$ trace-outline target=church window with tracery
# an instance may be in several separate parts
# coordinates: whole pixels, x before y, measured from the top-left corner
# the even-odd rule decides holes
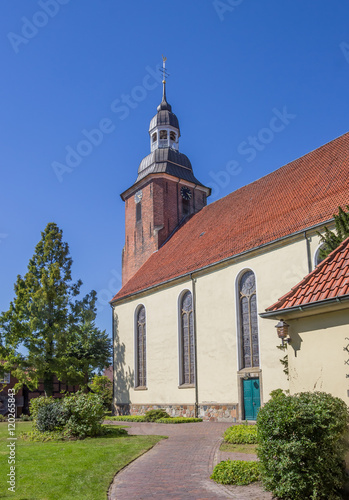
[[[258,326],[257,306],[256,297],[256,282],[254,273],[251,271],[246,271],[241,277],[239,283],[239,306],[240,328],[240,368],[250,368],[259,366],[259,349]]]
[[[138,310],[136,318],[136,354],[135,358],[136,362],[135,372],[136,374],[135,387],[146,387],[147,382],[146,377],[146,318],[145,309],[142,305]]]
[[[181,348],[181,384],[191,385],[195,384],[195,354],[194,331],[193,309],[192,296],[191,292],[187,291],[183,296],[180,302],[181,326],[181,336],[180,340]]]

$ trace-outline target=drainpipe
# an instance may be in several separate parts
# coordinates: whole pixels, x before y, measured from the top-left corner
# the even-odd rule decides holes
[[[199,407],[198,400],[198,374],[197,347],[197,329],[196,324],[197,326],[196,315],[196,280],[190,273],[190,277],[192,282],[193,304],[193,319],[194,337],[194,341],[195,363],[195,418],[198,418],[198,405]]]
[[[305,230],[304,233],[304,237],[306,241],[307,255],[308,268],[308,272],[309,274],[312,270],[312,262],[311,258],[310,243],[309,239],[307,236],[307,234]]]
[[[115,329],[114,311],[114,307],[113,305],[111,306],[112,310],[112,376],[113,381],[112,386],[113,391],[112,408],[112,415],[116,414],[115,413],[115,393],[114,386],[115,388],[114,373],[114,367],[115,351],[114,353],[115,347],[115,332],[114,327]]]

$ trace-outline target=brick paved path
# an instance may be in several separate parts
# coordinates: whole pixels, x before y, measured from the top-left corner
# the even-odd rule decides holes
[[[260,485],[256,483],[243,487],[218,485],[209,478],[213,468],[219,461],[227,458],[238,459],[255,459],[254,455],[220,453],[219,448],[223,431],[232,424],[222,423],[168,424],[137,423],[127,423],[129,434],[165,435],[170,437],[161,441],[152,449],[136,460],[116,475],[108,496],[109,500],[137,500],[158,499],[165,500],[169,499],[178,500],[208,500],[232,498],[238,500],[270,500],[272,496],[262,490]]]

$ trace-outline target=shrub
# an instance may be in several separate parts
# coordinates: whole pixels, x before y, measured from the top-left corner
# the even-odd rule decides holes
[[[158,410],[153,410],[147,411],[144,417],[146,422],[154,422],[159,419],[168,418],[170,417],[168,413],[165,411],[161,409],[156,409]]]
[[[232,426],[227,429],[224,434],[224,440],[229,443],[236,444],[253,444],[257,443],[257,427],[254,425],[248,425],[244,424],[242,425],[238,425]]]
[[[32,421],[33,419],[33,417],[29,415],[25,414],[21,414],[20,419],[23,421]]]
[[[124,416],[119,416],[105,417],[105,420],[117,421],[136,422],[145,422],[145,418],[144,416],[136,415],[122,415]]]
[[[88,394],[77,392],[78,393],[68,395],[60,399],[55,399],[52,397],[40,397],[31,400],[30,406],[36,429],[40,432],[49,432],[60,431],[67,437],[84,438],[88,436],[94,436],[102,434],[102,423],[105,411],[102,398],[95,394],[90,393]]]
[[[65,410],[67,413],[67,420],[64,427],[64,431],[67,436],[72,437],[84,438],[88,436],[96,436],[102,433],[102,424],[105,410],[102,398],[99,396],[91,393],[87,394],[79,392],[64,397],[63,402]]]
[[[216,465],[210,478],[219,483],[224,484],[247,485],[260,479],[260,466],[258,462],[250,461],[236,461],[226,460],[228,461],[223,461]]]
[[[90,387],[94,393],[102,397],[103,402],[105,409],[110,410],[112,404],[113,394],[113,385],[111,380],[106,376],[101,376],[95,375],[92,380]]]
[[[308,499],[315,500],[323,499],[330,500],[341,498],[340,491],[345,484],[344,437],[348,422],[348,410],[345,403],[340,399],[325,393],[317,392],[313,393],[301,393],[293,396],[279,395],[272,399],[260,410],[257,418],[259,446],[257,452],[261,465],[261,474],[264,487],[276,496],[293,500],[299,500]]]
[[[64,426],[67,417],[67,413],[64,407],[59,399],[54,400],[53,398],[48,401],[42,401],[37,405],[35,413],[35,422],[37,429],[41,432],[48,432],[56,430],[62,430]]]
[[[161,418],[157,420],[156,419],[156,423],[175,424],[187,423],[191,423],[202,422],[202,419],[200,418],[180,417],[171,417],[167,418]]]
[[[0,414],[0,422],[2,422],[6,421],[6,417],[4,415]]]

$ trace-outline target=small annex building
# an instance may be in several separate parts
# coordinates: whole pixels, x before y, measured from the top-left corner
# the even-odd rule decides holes
[[[141,161],[135,183],[120,195],[125,203],[125,244],[122,255],[123,282],[121,290],[112,298],[114,349],[114,411],[118,414],[142,414],[149,409],[162,407],[172,415],[197,416],[211,420],[255,420],[259,407],[268,400],[271,391],[278,388],[288,389],[289,384],[279,359],[284,356],[280,349],[274,323],[262,313],[281,296],[314,269],[318,261],[319,239],[317,234],[325,225],[330,226],[339,207],[349,203],[349,133],[344,135],[215,202],[207,205],[211,190],[197,179],[189,158],[179,151],[180,128],[178,120],[167,101],[164,81],[162,101],[150,123],[150,154]],[[296,363],[302,358],[290,359],[290,371],[299,372],[298,387],[310,387],[318,370],[315,346],[309,332],[309,342],[304,340],[304,354],[315,371],[303,386],[300,380],[308,373]],[[347,398],[345,381],[341,375],[341,396]]]
[[[348,238],[324,260],[308,275],[273,305],[268,308],[266,312],[260,315],[264,318],[277,319],[287,322],[288,328],[287,350],[289,377],[289,388],[291,394],[308,391],[322,391],[327,392],[348,402],[349,394],[349,256],[349,238]]]

